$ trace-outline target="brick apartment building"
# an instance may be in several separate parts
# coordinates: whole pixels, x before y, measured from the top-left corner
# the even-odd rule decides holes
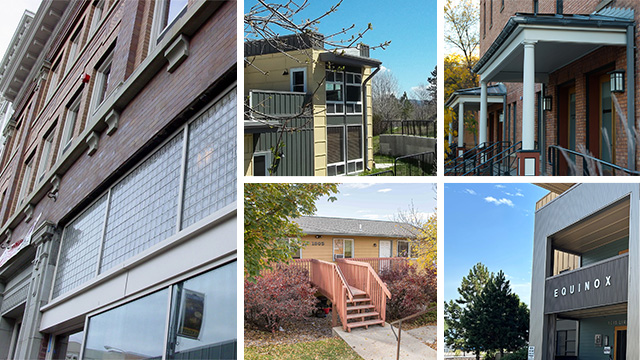
[[[105,358],[236,359],[236,347],[236,77],[236,2],[191,0],[136,1],[122,0],[87,0],[79,1],[43,1],[36,13],[25,12],[0,65],[0,90],[4,140],[0,165],[0,359],[101,359]]]
[[[632,0],[534,0],[530,1],[480,0],[480,60],[473,70],[479,74],[481,83],[475,98],[470,102],[479,108],[478,144],[490,144],[500,141],[509,142],[510,150],[505,151],[505,155],[514,158],[518,174],[527,175],[543,174],[550,175],[617,175],[637,172],[637,160],[640,154],[637,144],[638,114],[637,82],[638,60],[635,48],[638,34],[635,26],[639,19],[640,4]],[[499,103],[488,103],[486,89],[501,83],[505,85],[504,100]],[[458,147],[470,148],[469,137],[459,137]],[[456,93],[448,103],[454,104]],[[464,134],[464,129],[460,125],[458,131]]]

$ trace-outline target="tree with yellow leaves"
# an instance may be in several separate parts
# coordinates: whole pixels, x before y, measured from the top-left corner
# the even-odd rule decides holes
[[[444,85],[445,99],[448,99],[455,91],[469,88],[476,87],[478,83],[478,75],[470,71],[467,65],[467,61],[461,54],[448,54],[444,60]],[[448,137],[450,129],[450,124],[454,132],[454,136],[458,135],[456,131],[457,127],[457,123],[459,114],[451,109],[445,108],[444,115],[445,113],[445,148],[449,151]],[[475,138],[477,127],[477,121],[471,113],[467,113],[464,118],[465,124],[465,129],[473,133]],[[475,63],[478,60],[477,56],[472,56],[471,61]]]
[[[425,220],[423,213],[419,212],[412,201],[406,210],[400,210],[394,217],[395,221],[407,224],[417,229],[417,234],[410,239],[411,247],[411,257],[414,258],[418,267],[423,269],[430,268],[435,268],[437,265],[437,216],[434,208],[434,213]],[[435,183],[434,185],[434,193],[435,191]]]

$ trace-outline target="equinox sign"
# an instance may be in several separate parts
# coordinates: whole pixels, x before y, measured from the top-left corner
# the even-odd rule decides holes
[[[559,295],[564,296],[568,295],[566,294],[572,295],[577,292],[578,293],[590,291],[591,287],[595,289],[599,289],[602,285],[600,278],[597,278],[592,281],[594,282],[589,281],[579,282],[577,285],[573,284],[568,287],[564,286],[560,288],[554,288],[554,296],[556,299]],[[604,287],[611,286],[611,276],[605,276],[604,281]]]

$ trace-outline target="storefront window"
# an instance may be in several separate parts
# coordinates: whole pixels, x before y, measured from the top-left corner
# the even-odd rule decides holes
[[[69,334],[56,336],[55,343],[53,357],[54,360],[78,360],[80,357],[80,351],[82,343],[84,332],[83,330]]]
[[[89,320],[87,336],[83,359],[88,360],[124,359],[161,359],[164,346],[168,295],[165,289],[92,317]]]

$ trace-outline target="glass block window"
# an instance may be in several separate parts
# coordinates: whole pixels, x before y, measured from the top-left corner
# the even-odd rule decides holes
[[[100,268],[101,273],[163,240],[176,232],[178,196],[181,165],[182,134],[180,133],[171,140],[129,174],[112,188],[106,234],[104,242]]]
[[[236,200],[236,91],[234,90],[226,95],[189,125],[187,157],[184,190],[182,222],[182,229],[189,226]]]
[[[76,219],[64,228],[63,236],[53,290],[53,296],[54,298],[78,286],[92,278],[96,275],[96,269],[99,247],[103,229],[106,206],[106,195],[103,196]]]

